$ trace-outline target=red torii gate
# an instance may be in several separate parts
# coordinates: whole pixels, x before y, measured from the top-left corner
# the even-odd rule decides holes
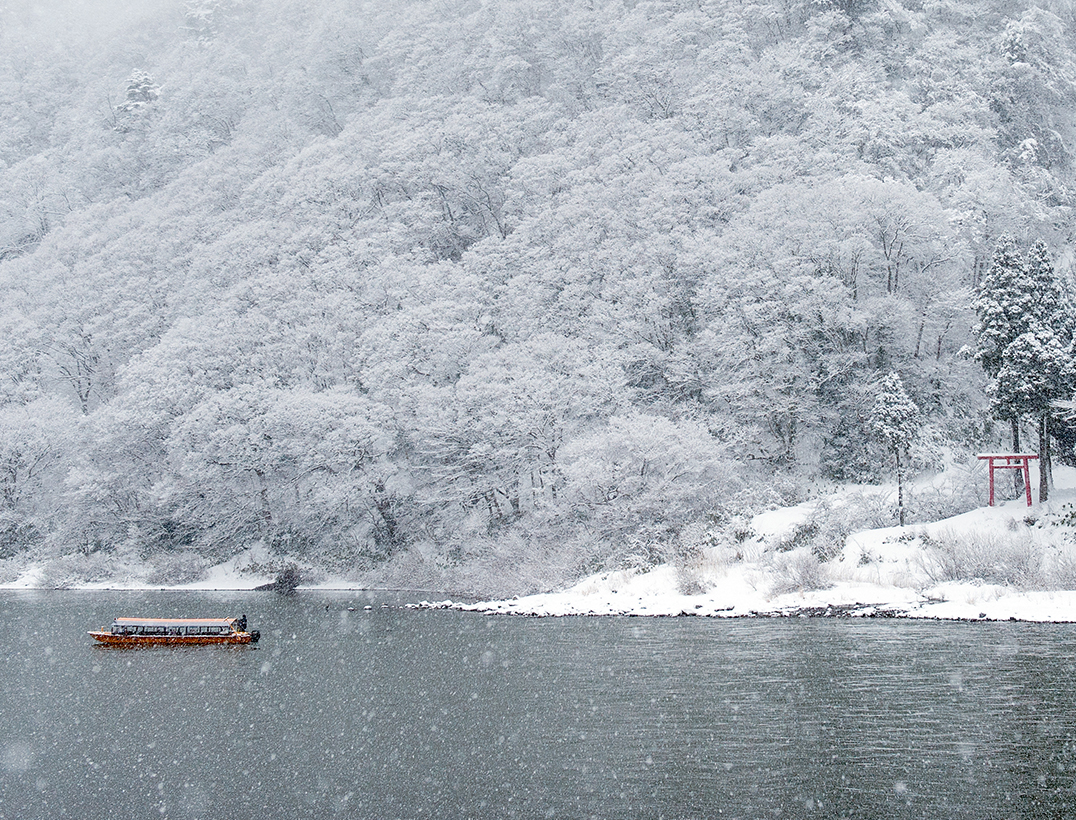
[[[1027,506],[1032,506],[1032,496],[1029,469],[1029,460],[1039,458],[1038,454],[979,454],[978,459],[988,461],[989,471],[989,506],[994,506],[995,490],[995,478],[994,473],[996,469],[1019,469],[1023,470],[1023,475]]]

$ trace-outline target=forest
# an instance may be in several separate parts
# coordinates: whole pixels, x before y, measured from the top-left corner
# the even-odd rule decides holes
[[[136,570],[151,584],[188,580],[257,543],[273,558],[362,582],[516,593],[552,587],[596,569],[646,566],[736,535],[748,515],[841,485],[892,482],[894,441],[909,473],[957,474],[950,495],[906,498],[909,522],[959,510],[978,452],[1053,439],[1058,459],[1073,453],[1055,389],[1051,433],[1040,405],[1004,397],[1023,388],[990,352],[984,289],[1006,257],[1051,270],[1065,300],[1071,289],[1076,192],[1076,5],[1067,0],[383,0],[67,0],[0,4],[0,554],[0,581],[43,559],[57,587]],[[873,409],[893,373],[918,414],[906,440],[887,437]]]

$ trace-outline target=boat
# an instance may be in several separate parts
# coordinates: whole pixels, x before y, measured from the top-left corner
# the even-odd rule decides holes
[[[182,619],[117,617],[109,628],[88,632],[100,644],[111,647],[137,647],[161,645],[178,646],[220,644],[246,644],[257,643],[260,637],[259,630],[248,630],[246,615],[236,618],[186,618]]]

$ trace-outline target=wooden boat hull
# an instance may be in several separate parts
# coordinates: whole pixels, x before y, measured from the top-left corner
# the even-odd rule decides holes
[[[91,631],[87,633],[104,646],[119,648],[134,648],[156,646],[234,645],[250,644],[254,642],[252,634],[246,632],[223,635],[118,635],[102,631]]]

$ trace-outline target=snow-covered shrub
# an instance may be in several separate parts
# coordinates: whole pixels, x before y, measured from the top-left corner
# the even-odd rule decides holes
[[[114,552],[97,551],[89,554],[77,553],[63,556],[50,561],[44,566],[40,574],[40,587],[48,589],[67,589],[89,583],[107,580],[115,576],[120,566]]]
[[[893,506],[877,493],[858,493],[845,496],[835,501],[821,501],[808,518],[775,544],[776,552],[787,552],[807,546],[817,559],[823,563],[838,558],[842,553],[849,535],[855,532],[889,526],[896,524]]]
[[[987,484],[982,474],[983,470],[980,463],[972,462],[968,464],[954,466],[928,485],[913,485],[906,489],[908,520],[914,523],[927,523],[945,519],[987,505]]]
[[[1058,526],[1072,528],[1076,528],[1076,506],[1070,503],[1062,505],[1061,509],[1047,517],[1048,523],[1054,526]]]
[[[829,588],[831,584],[826,567],[812,550],[798,550],[778,557],[774,561],[775,578],[770,594],[778,595],[794,592],[802,592]]]
[[[818,520],[813,516],[806,520],[795,524],[792,529],[776,542],[775,547],[777,552],[789,552],[804,547],[812,545],[815,538],[818,534],[820,528]]]
[[[752,527],[750,519],[745,516],[734,516],[727,524],[726,531],[734,543],[741,544],[758,536]]]
[[[210,565],[204,557],[193,551],[159,554],[150,559],[145,582],[154,586],[172,586],[193,583],[203,579]]]
[[[695,595],[705,593],[709,587],[706,575],[709,562],[705,548],[713,546],[713,537],[704,524],[697,523],[686,526],[681,530],[678,541],[668,559],[674,570],[678,592],[685,595]]]
[[[792,506],[804,500],[806,496],[804,484],[798,477],[782,473],[772,474],[750,464],[739,463],[735,468],[743,476],[744,484],[738,489],[726,486],[722,487],[722,497],[726,502],[726,507],[749,519],[753,515],[780,507]]]
[[[1013,533],[978,532],[962,534],[949,533],[937,539],[924,539],[923,571],[932,582],[977,580],[987,583],[1036,589],[1048,586],[1048,580],[1044,572],[1045,549],[1028,533]]]
[[[1050,589],[1076,590],[1076,545],[1066,544],[1047,551],[1044,563],[1044,575]]]

